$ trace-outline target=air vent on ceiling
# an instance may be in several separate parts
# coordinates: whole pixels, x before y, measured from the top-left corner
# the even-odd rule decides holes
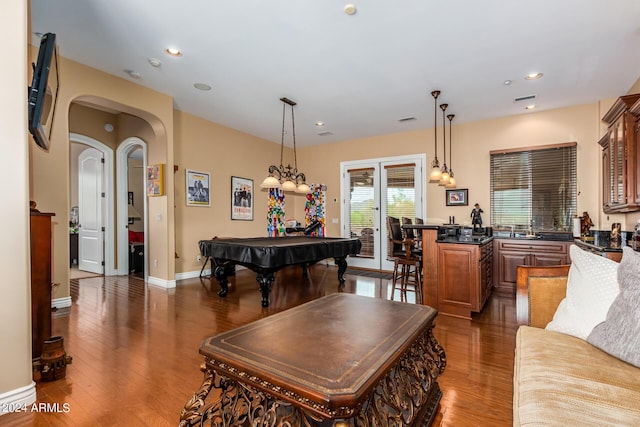
[[[405,122],[412,121],[416,120],[416,118],[412,116],[410,117],[406,117],[398,119],[398,122],[402,122],[401,123]]]
[[[534,95],[521,96],[521,97],[514,98],[514,102],[530,101],[536,98],[536,97],[535,93]]]
[[[321,132],[320,132],[316,135],[323,136],[329,136],[334,135],[329,131],[323,131]]]

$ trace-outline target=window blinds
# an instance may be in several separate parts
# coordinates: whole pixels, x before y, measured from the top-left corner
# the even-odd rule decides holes
[[[576,211],[577,188],[576,181],[576,143],[570,143],[545,147],[533,148],[519,151],[491,152],[490,179],[491,203],[491,222],[494,227],[512,227],[516,229],[526,229],[530,227],[535,231],[571,231],[572,218]]]

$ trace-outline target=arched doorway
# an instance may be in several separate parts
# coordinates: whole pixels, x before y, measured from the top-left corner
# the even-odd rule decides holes
[[[90,147],[96,150],[102,154],[104,160],[102,192],[104,193],[104,200],[102,214],[101,225],[106,231],[103,236],[104,240],[104,248],[103,255],[105,275],[112,275],[116,274],[115,266],[114,247],[114,233],[107,231],[114,229],[114,202],[113,175],[113,150],[109,147],[96,139],[83,135],[70,132],[69,136],[70,142]],[[77,162],[77,155],[74,159],[70,159],[70,163]],[[78,182],[71,177],[70,177],[70,182]]]
[[[116,187],[118,188],[117,195],[117,238],[118,244],[117,253],[118,265],[117,274],[122,275],[126,275],[130,273],[129,258],[130,251],[129,238],[129,207],[130,203],[128,191],[129,185],[129,158],[135,153],[142,151],[141,162],[143,169],[147,166],[147,144],[141,139],[137,137],[130,137],[120,143],[116,151]],[[146,197],[142,197],[143,205],[136,208],[139,213],[143,222],[143,247],[147,248],[148,233],[147,216],[147,208]],[[147,257],[144,257],[144,274],[145,282],[148,276]],[[142,189],[146,188],[146,174],[142,173],[143,177],[143,182]]]

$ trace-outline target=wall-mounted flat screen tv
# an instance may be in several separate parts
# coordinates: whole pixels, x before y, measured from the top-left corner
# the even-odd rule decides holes
[[[37,63],[33,64],[34,69],[32,81],[28,91],[28,110],[29,132],[32,134],[36,144],[46,150],[50,147],[51,132],[59,88],[58,59],[56,44],[56,35],[52,33],[47,33],[42,36],[37,59]]]

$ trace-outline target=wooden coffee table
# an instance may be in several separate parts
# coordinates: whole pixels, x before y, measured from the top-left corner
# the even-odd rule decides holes
[[[180,426],[204,425],[221,426],[359,426],[388,425],[390,418],[396,426],[425,426],[431,423],[441,396],[437,378],[445,369],[446,357],[443,349],[433,336],[433,321],[438,312],[430,307],[371,298],[338,292],[204,340],[200,350],[205,359],[201,369],[204,373],[203,383],[181,412]],[[212,402],[206,402],[211,391]]]

